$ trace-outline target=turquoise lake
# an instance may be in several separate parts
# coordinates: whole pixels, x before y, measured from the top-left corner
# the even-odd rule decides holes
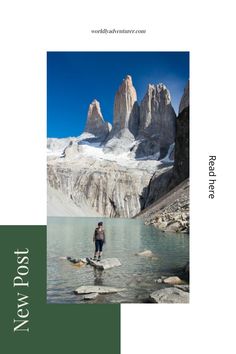
[[[189,260],[189,235],[183,234],[170,234],[164,233],[152,226],[146,226],[141,219],[124,219],[69,217],[49,217],[47,228],[47,303],[85,303],[81,296],[76,295],[72,292],[81,285],[102,285],[127,289],[117,294],[101,295],[95,300],[88,302],[103,303],[137,303],[148,302],[149,294],[164,285],[156,283],[160,276],[177,275]],[[106,243],[104,247],[103,258],[110,258],[117,257],[121,262],[122,266],[103,271],[99,271],[88,265],[79,268],[62,258],[68,256],[76,258],[92,257],[94,252],[93,233],[98,221],[103,221],[106,234]],[[155,254],[153,258],[142,257],[135,254],[149,249]]]

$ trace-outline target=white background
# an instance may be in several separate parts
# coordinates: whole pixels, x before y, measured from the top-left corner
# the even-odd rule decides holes
[[[235,154],[234,149],[235,131],[234,126],[236,106],[235,99],[235,14],[232,1],[147,1],[139,3],[135,1],[58,1],[1,1],[0,16],[1,53],[0,58],[0,115],[1,119],[0,140],[0,175],[1,225],[33,224],[46,224],[46,50],[94,51],[107,50],[151,50],[160,51],[189,50],[191,55],[191,305],[122,305],[121,315],[122,354],[141,353],[235,353],[235,301],[234,297],[235,279],[233,272],[235,268],[235,207],[233,202],[235,198]],[[217,180],[215,201],[208,199],[208,154],[217,154],[216,168]],[[89,30],[97,28],[134,28],[147,30],[147,35],[92,35]]]

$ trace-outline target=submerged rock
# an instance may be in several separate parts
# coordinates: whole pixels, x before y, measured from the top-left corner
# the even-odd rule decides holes
[[[83,300],[93,300],[97,298],[99,294],[96,292],[97,293],[93,293],[87,294],[83,296]]]
[[[81,286],[77,288],[74,292],[79,295],[86,294],[96,293],[101,294],[117,293],[118,292],[126,290],[123,288],[118,288],[103,286],[95,286],[89,285],[87,286]]]
[[[121,262],[116,258],[110,258],[104,259],[98,262],[99,261],[95,261],[89,258],[88,257],[87,261],[90,265],[95,267],[95,268],[103,270],[108,269],[115,267],[121,266]]]
[[[167,288],[155,291],[150,295],[150,300],[155,303],[189,303],[189,293],[175,287],[169,287],[171,288]]]
[[[87,263],[86,259],[82,259],[78,258],[80,259],[73,258],[69,256],[62,259],[67,259],[67,260],[75,265],[80,267],[85,265]]]
[[[154,255],[151,250],[145,250],[145,251],[137,253],[136,255],[148,257],[153,257]]]

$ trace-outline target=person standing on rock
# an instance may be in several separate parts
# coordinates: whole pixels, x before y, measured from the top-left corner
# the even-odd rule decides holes
[[[103,222],[99,222],[98,225],[98,227],[96,227],[93,238],[93,242],[95,242],[95,251],[93,260],[101,261],[99,260],[101,260],[103,244],[105,243],[105,231],[103,227]]]

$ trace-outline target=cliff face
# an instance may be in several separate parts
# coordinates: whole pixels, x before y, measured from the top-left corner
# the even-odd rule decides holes
[[[188,106],[182,110],[178,117],[177,122],[176,136],[175,149],[175,160],[173,170],[173,177],[172,186],[176,185],[184,180],[189,177],[189,106]]]
[[[138,217],[143,217],[147,224],[152,224],[166,231],[178,231],[189,232],[189,84],[187,84],[180,105],[179,113],[176,124],[175,153],[175,159],[173,168],[162,174],[155,173],[151,179],[146,192],[146,196],[143,210]]]
[[[154,153],[159,153],[160,157],[158,158],[163,158],[167,154],[169,146],[175,141],[175,133],[176,115],[172,106],[170,94],[166,86],[162,84],[157,85],[149,85],[146,93],[140,105],[140,122],[138,134],[138,137],[140,141],[136,151],[136,157],[147,155],[151,155]]]
[[[162,196],[187,178],[189,177],[189,98],[189,84],[188,82],[181,100],[179,114],[176,123],[175,152],[174,150],[174,165],[172,170],[167,172],[161,176],[154,174],[150,182],[148,189],[148,194],[146,199],[145,208],[151,204],[155,201],[162,197]]]
[[[104,148],[104,152],[118,154],[124,152],[129,152],[131,148],[135,141],[135,136],[136,136],[139,124],[139,106],[137,100],[137,96],[136,91],[133,85],[131,76],[127,75],[123,81],[115,95],[114,106],[113,123],[113,127],[106,141]]]
[[[189,81],[188,81],[185,87],[183,96],[182,96],[179,107],[179,115],[185,108],[189,107]]]
[[[115,134],[119,132],[124,129],[129,129],[133,134],[133,126],[138,127],[138,117],[136,109],[137,105],[137,96],[136,91],[133,85],[131,76],[127,75],[120,86],[115,96],[114,105],[113,131],[112,134]]]
[[[147,162],[134,162],[130,164],[122,165],[117,161],[108,161],[105,159],[99,159],[90,155],[81,153],[79,157],[79,161],[75,158],[71,159],[67,158],[62,162],[57,159],[51,160],[48,164],[48,181],[50,188],[61,192],[77,206],[85,205],[98,214],[111,217],[132,217],[141,211],[143,201],[141,197],[142,191],[148,184],[153,173],[158,167],[157,162],[153,161]],[[159,173],[163,173],[162,168],[160,168]]]

